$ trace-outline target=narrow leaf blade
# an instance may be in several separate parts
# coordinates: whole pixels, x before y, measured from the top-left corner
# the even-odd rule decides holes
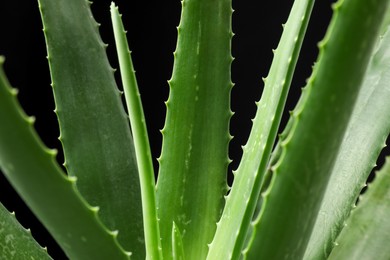
[[[253,126],[247,143],[244,149],[243,156],[239,167],[235,173],[235,177],[231,191],[226,200],[226,204],[221,218],[218,224],[216,233],[213,241],[210,246],[210,251],[208,255],[208,259],[237,259],[241,253],[260,191],[260,187],[278,128],[298,56],[306,29],[314,1],[295,1],[295,2],[278,47],[275,52],[274,58],[266,83],[263,95],[258,105],[257,113],[253,122]]]
[[[137,83],[124,28],[118,9],[113,2],[111,5],[111,17],[113,25],[115,40],[117,49],[122,81],[126,99],[126,103],[128,108],[132,131],[134,138],[135,149],[141,188],[142,197],[144,230],[146,250],[146,255],[152,259],[160,259],[162,256],[159,227],[157,217],[154,173],[149,142],[147,130],[141,100]]]
[[[185,258],[183,246],[182,236],[179,229],[178,228],[175,223],[173,223],[172,230],[172,256],[173,260],[184,260]]]

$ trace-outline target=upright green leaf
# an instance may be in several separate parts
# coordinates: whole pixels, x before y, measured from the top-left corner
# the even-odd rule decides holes
[[[124,91],[131,124],[132,131],[134,138],[135,149],[141,186],[143,211],[144,229],[146,249],[146,255],[152,259],[159,259],[162,257],[161,252],[161,246],[159,228],[157,216],[154,173],[148,135],[140,96],[128,45],[124,28],[118,9],[113,2],[111,5],[111,14],[120,68]]]
[[[334,5],[334,15],[325,38],[321,43],[319,60],[296,108],[292,114],[291,128],[280,142],[280,155],[278,159],[270,168],[273,175],[268,187],[263,194],[263,204],[256,224],[258,225],[252,247],[248,254],[251,259],[302,259],[314,225],[336,156],[342,142],[368,62],[375,44],[384,14],[389,2],[388,0],[361,1],[349,0],[341,0]]]
[[[344,228],[337,239],[336,244],[328,259],[331,260],[343,259],[347,260],[360,259],[368,259],[385,260],[389,259],[390,253],[389,240],[390,242],[390,224],[389,220],[390,212],[390,158],[388,157],[384,166],[376,175],[374,182],[368,186],[367,193],[362,195],[356,209],[352,211],[350,218],[347,221]]]
[[[133,144],[128,119],[123,107],[113,74],[113,70],[110,66],[105,53],[105,46],[99,36],[97,23],[93,20],[88,1],[82,0],[39,0],[45,35],[56,106],[56,111],[60,125],[61,136],[68,174],[78,178],[77,186],[81,193],[91,205],[100,207],[102,220],[110,229],[119,231],[118,238],[120,242],[127,250],[132,250],[134,258],[145,259],[145,250],[142,220],[142,210],[139,183]]]
[[[175,223],[173,223],[172,228],[172,259],[175,260],[184,260],[185,258],[184,251],[183,247],[182,236],[179,229],[178,228]]]
[[[180,24],[178,28],[178,38],[172,78],[169,82],[170,88],[170,94],[167,103],[167,114],[165,126],[162,131],[163,135],[162,153],[160,159],[160,169],[157,186],[157,200],[164,258],[172,258],[172,223],[174,222],[182,233],[184,253],[190,259],[202,259],[206,257],[208,249],[207,244],[211,242],[224,202],[223,197],[227,192],[226,175],[229,161],[228,156],[228,145],[231,138],[229,134],[229,121],[232,114],[230,110],[230,93],[232,86],[230,69],[232,60],[231,53],[231,17],[232,13],[231,0],[212,1],[208,0],[183,0],[182,5],[182,15]]]
[[[16,91],[10,87],[0,66],[0,120],[2,124],[0,128],[0,168],[17,192],[48,230],[70,259],[129,259],[129,255],[119,245],[116,239],[117,233],[108,231],[102,224],[98,217],[98,208],[89,206],[77,191],[75,177],[68,178],[57,164],[55,160],[56,151],[47,149],[39,139],[32,126],[34,119],[25,115],[16,100]],[[4,62],[0,57],[0,65]]]
[[[41,247],[35,240],[32,236],[30,230],[23,227],[18,221],[15,217],[15,213],[10,213],[0,202],[0,253],[1,259],[13,260],[22,259],[52,259],[48,254],[46,249]]]
[[[260,191],[260,185],[262,181],[277,132],[289,88],[303,39],[310,16],[314,1],[311,0],[295,1],[289,18],[285,26],[283,34],[278,47],[275,52],[274,59],[268,76],[265,80],[265,88],[261,100],[257,103],[258,109],[248,141],[244,147],[243,156],[239,166],[235,173],[235,177],[231,191],[226,200],[226,205],[218,225],[214,239],[210,246],[210,251],[208,255],[208,259],[236,259],[240,256]]]
[[[355,202],[371,171],[375,164],[380,152],[385,145],[385,141],[390,132],[390,83],[390,32],[389,30],[380,42],[367,70],[364,81],[353,112],[352,117],[347,129],[334,166],[333,167],[330,180],[313,231],[305,255],[305,259],[326,259],[330,253],[336,238],[343,227],[345,221],[349,215],[351,210],[355,206]]]

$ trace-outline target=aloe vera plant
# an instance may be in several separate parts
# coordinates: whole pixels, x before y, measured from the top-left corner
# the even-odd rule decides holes
[[[128,42],[133,37],[127,33],[117,6],[112,2],[110,9],[112,25],[124,102],[106,53],[107,46],[100,37],[98,24],[93,17],[90,3],[84,0],[38,0],[42,20],[61,142],[65,161],[62,168],[56,159],[57,151],[46,148],[34,129],[35,118],[26,115],[17,100],[17,90],[11,87],[3,69],[4,58],[0,57],[0,168],[7,180],[51,235],[67,257],[73,259],[352,259],[362,256],[366,259],[388,259],[390,255],[387,243],[390,231],[390,159],[386,161],[365,194],[361,192],[377,162],[390,131],[390,0],[340,0],[332,6],[333,16],[324,38],[318,45],[319,53],[311,75],[283,131],[277,136],[291,83],[315,2],[311,0],[295,0],[285,24],[267,76],[263,78],[264,88],[260,101],[255,103],[257,110],[231,185],[227,181],[231,160],[229,155],[232,87],[232,0],[182,0],[181,19],[177,31],[177,41],[166,109],[158,167],[154,167],[147,125],[149,121],[143,110],[137,79]],[[40,245],[31,234],[4,206],[0,204],[0,259],[49,259],[55,256]]]

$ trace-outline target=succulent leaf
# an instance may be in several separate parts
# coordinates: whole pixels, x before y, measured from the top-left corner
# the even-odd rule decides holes
[[[146,255],[152,259],[161,259],[161,246],[159,228],[157,217],[154,173],[148,136],[142,105],[137,83],[124,28],[118,9],[113,2],[111,5],[111,14],[117,51],[124,91],[131,124],[131,127],[134,138],[135,149],[141,188],[143,209],[144,231],[145,237]]]
[[[248,142],[243,149],[243,156],[239,166],[236,172],[232,188],[226,200],[226,204],[221,218],[218,224],[216,233],[213,241],[210,246],[210,251],[208,255],[208,259],[236,259],[240,256],[255,208],[261,185],[279,124],[297,60],[314,1],[295,1],[294,5],[287,23],[286,23],[282,37],[278,47],[275,52],[274,59],[266,83],[263,95],[260,101],[257,105],[258,107]]]
[[[390,32],[388,31],[380,40],[366,72],[362,87],[357,100],[341,146],[337,154],[337,159],[333,167],[328,187],[324,196],[321,208],[318,215],[305,255],[305,259],[326,259],[334,246],[335,239],[344,226],[345,221],[349,215],[351,210],[355,207],[355,202],[371,171],[376,164],[376,161],[381,151],[385,145],[385,141],[390,132],[390,101]]]
[[[70,259],[129,259],[129,254],[122,249],[118,243],[115,234],[107,230],[98,217],[98,208],[90,207],[76,189],[76,177],[67,177],[55,161],[56,151],[50,150],[43,145],[33,127],[33,120],[25,115],[16,100],[16,91],[11,88],[4,74],[2,66],[0,66],[0,122],[4,122],[0,128],[0,167],[5,176],[37,217],[48,230]],[[2,61],[0,57],[0,65],[2,65]]]
[[[204,259],[209,251],[207,246],[211,241],[224,203],[223,198],[227,190],[226,175],[229,162],[228,153],[228,147],[231,137],[229,133],[229,123],[232,113],[230,109],[230,93],[232,86],[230,69],[232,60],[231,53],[231,40],[232,36],[231,23],[232,8],[230,0],[211,1],[207,0],[183,0],[182,5],[182,15],[180,24],[178,28],[178,39],[177,46],[174,56],[174,65],[172,77],[169,82],[170,88],[169,98],[166,104],[167,108],[167,114],[165,126],[162,131],[163,135],[162,153],[159,161],[160,167],[157,185],[157,202],[164,258],[171,258],[172,250],[172,225],[173,221],[181,231],[184,251],[188,259]]]
[[[116,85],[112,69],[109,64],[105,51],[106,46],[99,37],[98,25],[92,16],[89,2],[82,0],[63,1],[55,0],[40,0],[39,5],[43,22],[57,115],[60,127],[61,137],[68,175],[77,177],[77,186],[80,192],[91,205],[99,207],[103,223],[113,230],[118,230],[118,239],[125,249],[133,251],[133,257],[141,259],[145,258],[145,250],[142,219],[142,211],[139,181],[132,137],[127,116],[120,98],[120,93]]]
[[[268,187],[263,193],[263,204],[258,218],[255,223],[257,226],[252,248],[248,253],[248,259],[298,259],[302,258],[312,231],[330,175],[357,97],[372,51],[374,47],[385,11],[388,5],[388,0],[363,1],[345,0],[337,2],[334,6],[334,15],[324,40],[319,44],[320,50],[319,60],[297,106],[292,114],[292,122],[290,131],[280,141],[281,154],[275,164],[271,165],[272,179]]]

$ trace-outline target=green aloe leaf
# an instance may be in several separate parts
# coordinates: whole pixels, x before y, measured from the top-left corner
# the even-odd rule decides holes
[[[0,71],[0,120],[2,124],[0,128],[0,168],[17,192],[48,230],[70,259],[129,259],[129,255],[119,245],[116,239],[117,233],[108,231],[102,224],[98,216],[98,208],[90,207],[81,196],[76,187],[76,178],[66,176],[55,161],[56,151],[47,149],[39,139],[33,128],[34,119],[25,115],[16,100],[16,90],[10,88],[1,66]],[[0,58],[0,66],[4,60]]]
[[[390,101],[390,32],[388,31],[381,39],[373,56],[370,63],[349,124],[345,134],[344,139],[337,155],[337,159],[331,173],[330,185],[327,188],[317,220],[305,254],[305,259],[326,259],[332,250],[336,238],[343,227],[345,221],[349,215],[351,210],[355,205],[355,202],[371,171],[375,164],[380,152],[385,145],[385,141],[390,132]]]
[[[376,177],[373,183],[369,185],[366,193],[362,195],[356,208],[352,212],[350,217],[345,224],[344,228],[337,239],[335,247],[329,257],[328,260],[339,259],[351,260],[354,259],[370,259],[385,260],[389,258],[390,254],[390,249],[389,245],[390,237],[390,224],[389,220],[390,212],[390,157],[388,157],[384,165],[380,171],[376,173]]]
[[[88,1],[82,0],[39,0],[41,15],[43,21],[54,94],[62,141],[68,174],[78,178],[77,186],[80,192],[91,205],[99,207],[102,220],[110,229],[119,231],[118,239],[125,249],[132,251],[134,258],[145,259],[145,249],[142,219],[142,211],[139,181],[133,143],[128,118],[123,107],[113,74],[113,70],[110,66],[105,53],[105,46],[98,33],[98,25],[93,19]]]
[[[361,1],[345,0],[337,2],[334,6],[334,15],[325,38],[320,44],[320,51],[319,60],[296,108],[292,113],[292,120],[289,131],[281,138],[278,159],[269,167],[273,177],[263,193],[263,204],[256,223],[257,227],[252,249],[248,252],[248,259],[301,259],[304,253],[313,228],[337,153],[340,147],[368,64],[377,38],[380,26],[389,2],[388,0]]]
[[[46,249],[41,247],[35,240],[32,236],[30,230],[23,227],[18,221],[15,216],[15,213],[10,213],[0,202],[0,254],[2,259],[14,260],[21,259],[41,259],[43,260],[52,258],[48,254]]]
[[[183,247],[182,236],[179,229],[178,228],[175,223],[173,223],[172,228],[172,259],[175,260],[184,260],[185,258],[184,251]]]
[[[170,88],[170,94],[167,103],[167,115],[165,125],[162,131],[163,137],[162,152],[159,160],[160,168],[157,186],[157,202],[162,240],[163,256],[168,259],[172,257],[172,225],[174,221],[182,234],[184,253],[191,259],[202,259],[206,257],[208,250],[207,244],[212,240],[224,202],[223,197],[227,192],[226,175],[229,162],[228,153],[228,147],[231,137],[229,133],[229,123],[232,113],[230,109],[230,94],[232,86],[230,69],[232,60],[231,53],[231,40],[232,36],[231,23],[232,9],[230,0],[211,1],[207,0],[183,0],[182,5],[182,15],[178,31],[178,39],[177,46],[174,56],[174,65],[172,77],[169,82]]]
[[[240,165],[235,173],[235,177],[231,191],[226,200],[226,204],[221,218],[218,224],[217,231],[213,241],[210,245],[210,251],[208,255],[208,259],[236,259],[240,256],[260,191],[260,185],[262,181],[277,132],[289,88],[301,46],[310,16],[314,1],[304,1],[295,2],[289,18],[284,28],[283,34],[278,47],[275,51],[274,59],[268,76],[265,80],[265,87],[263,95],[259,103],[257,104],[258,108],[253,124],[250,136],[247,143],[244,147],[243,155]]]
[[[146,254],[152,259],[159,259],[162,257],[161,252],[161,248],[159,228],[157,217],[154,173],[148,135],[140,96],[133,66],[123,24],[117,7],[112,2],[111,7],[111,14],[120,67],[121,75],[127,106],[129,113],[132,131],[134,138],[135,149],[139,174],[141,187],[142,197],[144,223],[144,229],[146,249]]]

